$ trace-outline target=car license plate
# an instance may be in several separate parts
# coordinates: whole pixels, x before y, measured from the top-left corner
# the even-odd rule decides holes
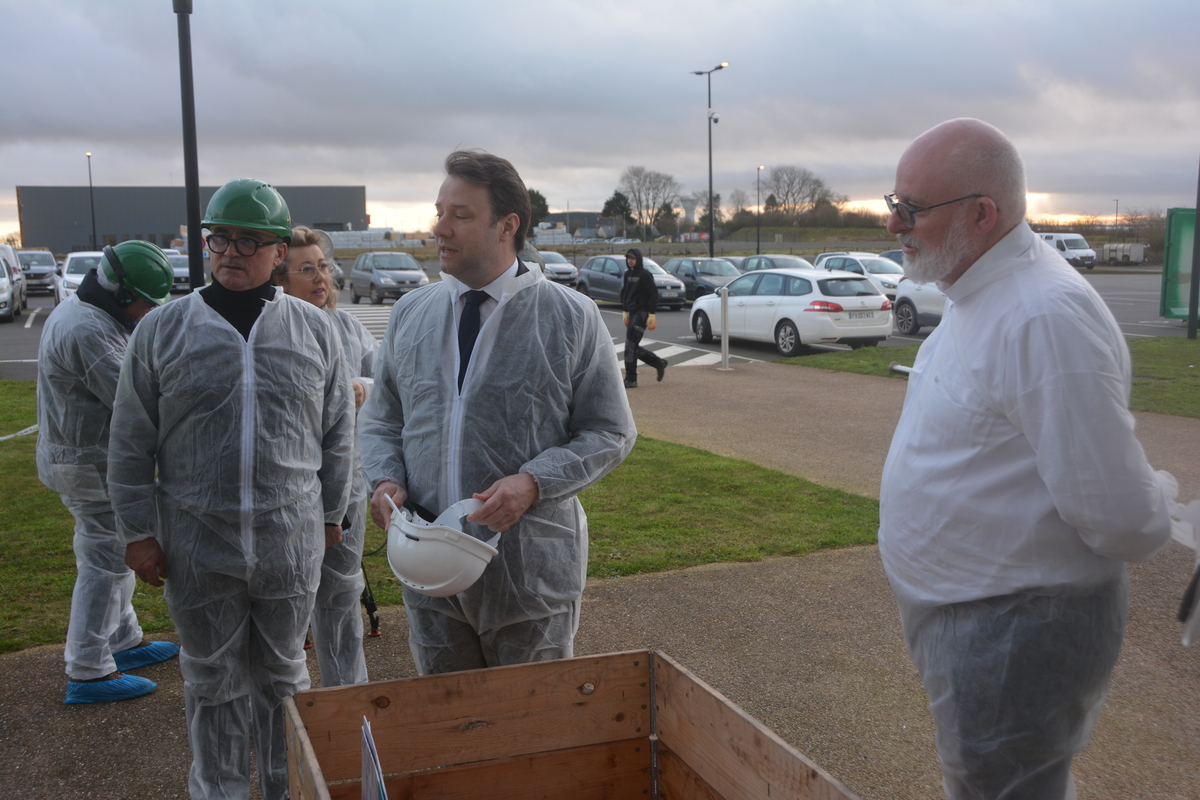
[[[852,311],[848,313],[849,319],[874,319],[874,311]]]
[[[676,291],[665,291],[661,293],[661,297],[669,298],[673,298],[678,296]]]

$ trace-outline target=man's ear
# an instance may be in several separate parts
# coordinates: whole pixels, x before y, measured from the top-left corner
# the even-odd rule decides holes
[[[971,221],[976,233],[987,237],[995,229],[999,214],[997,206],[992,198],[985,196],[973,199],[973,213]]]
[[[513,241],[520,226],[520,219],[518,215],[514,213],[510,213],[501,219],[497,224],[498,233],[501,241]]]
[[[276,254],[271,268],[277,267],[285,259],[289,246],[285,243],[280,243],[276,245]]]

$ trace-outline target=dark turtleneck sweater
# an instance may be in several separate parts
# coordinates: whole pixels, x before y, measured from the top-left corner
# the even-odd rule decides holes
[[[265,303],[275,297],[275,287],[270,279],[258,287],[243,291],[233,291],[224,287],[214,278],[211,284],[200,290],[201,297],[211,308],[219,314],[248,341],[253,326],[260,315]]]

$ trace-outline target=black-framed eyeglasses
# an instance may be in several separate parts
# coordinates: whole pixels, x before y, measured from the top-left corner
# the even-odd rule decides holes
[[[952,200],[924,207],[917,207],[903,202],[896,199],[896,195],[892,193],[884,196],[889,212],[896,212],[901,223],[906,227],[911,228],[915,225],[915,214],[965,200],[986,196],[982,194],[971,194]]]
[[[284,243],[284,239],[279,239],[267,241],[261,241],[248,237],[234,239],[218,234],[210,234],[205,240],[209,250],[217,254],[224,254],[228,249],[231,242],[235,247],[237,253],[246,257],[253,256],[260,247]]]
[[[287,274],[297,274],[308,280],[314,280],[318,272],[323,275],[328,276],[331,272],[331,266],[328,262],[317,265],[308,264],[299,270],[289,270]]]

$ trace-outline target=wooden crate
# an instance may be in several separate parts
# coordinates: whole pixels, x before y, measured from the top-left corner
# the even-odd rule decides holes
[[[664,654],[651,651],[636,651],[307,691],[285,701],[290,787],[293,800],[357,800],[360,796],[362,718],[370,720],[390,800],[491,800],[648,798],[713,800],[798,799],[830,800],[856,796],[753,718]]]

